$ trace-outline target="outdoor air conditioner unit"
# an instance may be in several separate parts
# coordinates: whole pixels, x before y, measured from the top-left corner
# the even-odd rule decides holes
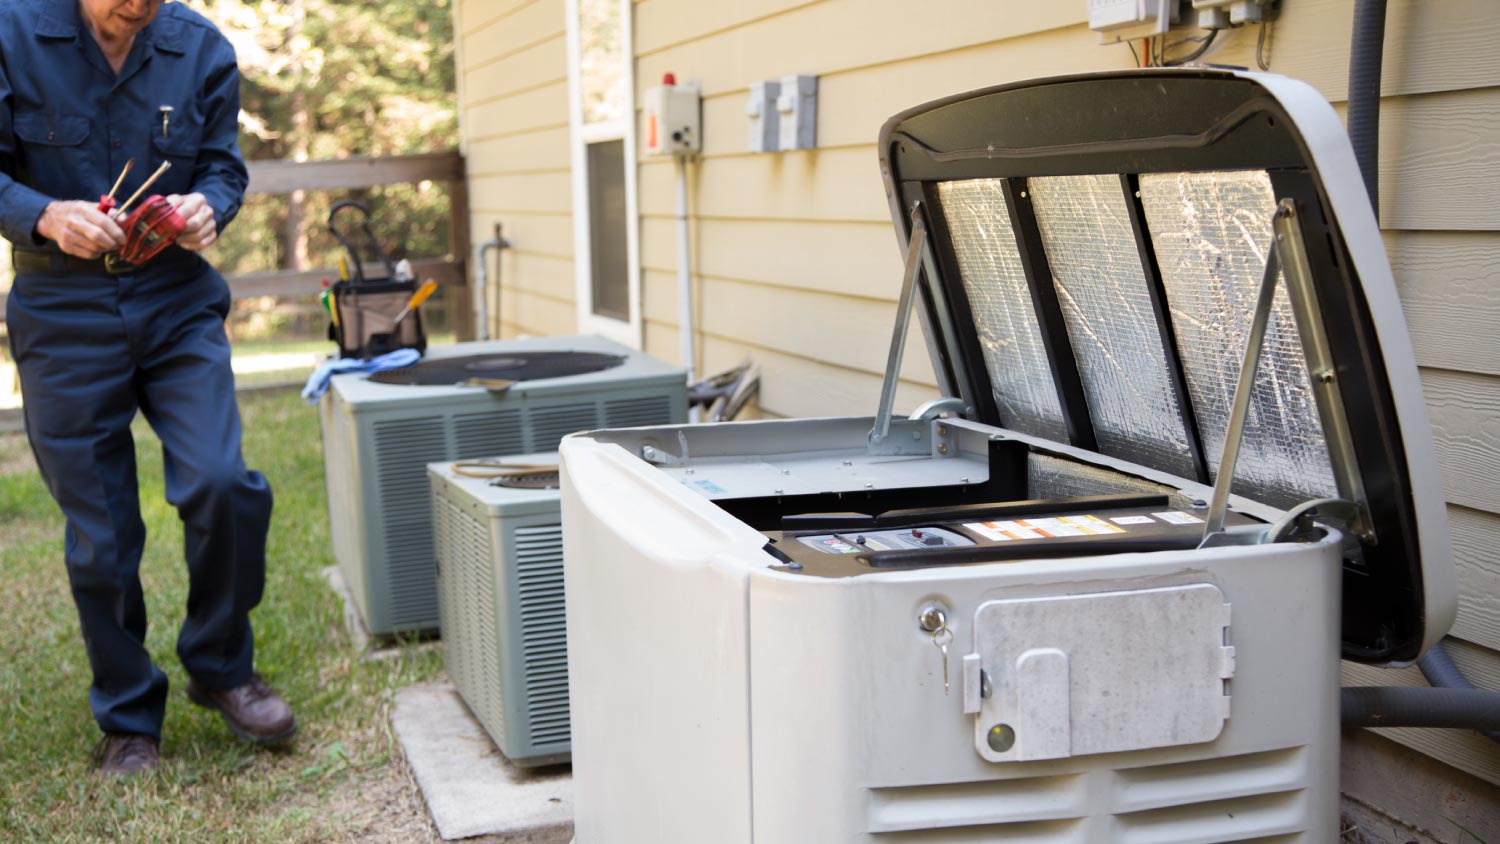
[[[449,461],[429,465],[444,665],[457,690],[504,755],[517,765],[528,767],[569,761],[570,739],[561,521],[555,453],[498,459],[496,471],[458,467]],[[513,477],[498,475],[500,465],[552,463],[551,472]]]
[[[1168,69],[1060,78],[993,88],[918,107],[887,122],[878,146],[907,269],[877,416],[600,431],[569,436],[560,447],[577,844],[1000,842],[1330,842],[1338,839],[1340,658],[1378,664],[1412,662],[1451,626],[1457,603],[1443,495],[1415,362],[1376,222],[1338,116],[1311,87],[1279,76]],[[941,396],[904,419],[891,414],[910,310],[919,310]]]
[[[584,335],[436,346],[414,367],[374,375],[335,375],[320,407],[331,540],[338,568],[370,634],[436,629],[439,625],[426,464],[442,460],[555,450],[560,439],[570,433],[593,428],[682,422],[686,419],[686,371],[603,338]]]

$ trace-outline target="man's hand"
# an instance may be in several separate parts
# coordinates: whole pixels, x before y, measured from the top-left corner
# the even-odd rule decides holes
[[[96,203],[80,200],[57,200],[46,206],[36,224],[36,232],[43,237],[56,242],[65,254],[89,260],[96,259],[108,252],[116,250],[124,245],[126,237],[119,224],[97,209]]]
[[[205,197],[198,192],[185,195],[170,195],[166,197],[167,202],[175,207],[176,211],[186,222],[186,228],[176,241],[177,245],[185,249],[196,251],[204,249],[217,240],[217,225],[213,209],[208,205]]]

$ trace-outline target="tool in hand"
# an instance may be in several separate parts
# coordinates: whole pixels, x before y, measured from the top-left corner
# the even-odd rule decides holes
[[[125,164],[120,174],[108,193],[102,196],[97,207],[98,211],[108,214],[116,205],[114,197],[124,180],[133,168],[134,159],[130,159]]]
[[[125,211],[152,184],[171,167],[170,161],[163,161],[154,173],[126,200],[115,209],[113,216],[117,217],[123,215]]]
[[[126,233],[126,243],[118,253],[107,256],[108,261],[121,261],[137,266],[143,265],[173,242],[185,231],[187,223],[166,198],[155,194],[149,196],[143,204],[127,217],[125,212],[156,180],[170,168],[170,162],[164,161],[150,177],[124,202],[107,212],[116,220],[125,219],[122,225]],[[101,208],[106,203],[101,199]],[[106,197],[113,203],[112,197]]]
[[[143,265],[171,244],[185,231],[187,223],[167,199],[159,195],[152,195],[134,212],[130,214],[124,225],[127,237],[125,246],[119,252],[119,257],[137,266]]]

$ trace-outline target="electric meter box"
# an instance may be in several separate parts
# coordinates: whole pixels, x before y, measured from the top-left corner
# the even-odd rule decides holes
[[[1311,86],[1279,76],[1171,68],[1046,79],[953,96],[897,115],[884,126],[877,147],[906,268],[881,400],[874,415],[576,433],[560,446],[577,844],[780,844],[793,841],[1324,842],[1338,839],[1340,661],[1408,664],[1449,630],[1457,605],[1446,515],[1421,385],[1378,227],[1339,117]],[[899,418],[891,410],[911,310],[920,317],[941,397]]]
[[[1109,43],[1166,33],[1172,24],[1178,23],[1180,0],[1088,0],[1088,24],[1090,29],[1101,33],[1101,43]]]
[[[643,107],[646,135],[644,149],[647,154],[656,155],[695,154],[701,152],[701,96],[698,86],[691,84],[677,84],[669,74],[663,84],[646,89]]]

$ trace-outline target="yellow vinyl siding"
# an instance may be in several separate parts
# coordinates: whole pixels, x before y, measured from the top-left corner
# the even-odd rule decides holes
[[[1500,286],[1497,282],[1497,270],[1500,266],[1500,239],[1493,232],[1387,231],[1385,240],[1419,365],[1500,376]]]
[[[469,177],[471,238],[475,244],[491,239],[497,221],[515,247],[488,257],[491,289],[487,292],[490,336],[540,335],[576,332],[575,295],[564,5],[563,0],[460,0],[456,13],[460,68],[460,124]],[[501,287],[494,286],[497,260]]]

